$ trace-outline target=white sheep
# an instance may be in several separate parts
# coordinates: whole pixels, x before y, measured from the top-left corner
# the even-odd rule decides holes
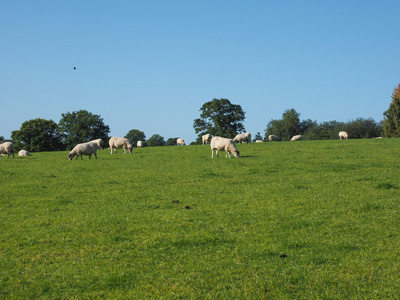
[[[275,135],[269,135],[268,138],[269,141],[278,141],[279,139],[279,137]]]
[[[137,141],[137,147],[143,147],[143,142],[141,141]]]
[[[339,133],[339,137],[340,139],[345,138],[343,139],[348,139],[348,133],[345,131],[340,131]]]
[[[178,138],[176,142],[178,146],[179,145],[185,145],[185,143],[183,139],[179,138]]]
[[[250,143],[251,143],[251,134],[247,132],[245,133],[244,133],[236,135],[236,136],[233,140],[234,142],[241,143],[245,142]]]
[[[11,153],[13,156],[13,158],[15,158],[14,153],[14,146],[12,142],[5,142],[1,144],[0,145],[0,154],[7,155],[7,160],[9,157]],[[1,159],[1,155],[0,155],[0,159]]]
[[[104,143],[102,139],[95,139],[97,140],[93,140],[90,142],[95,142],[98,146],[99,149],[104,149]]]
[[[76,160],[77,159],[81,156],[81,160],[83,159],[83,155],[88,155],[90,160],[92,154],[94,154],[96,159],[97,159],[97,151],[99,148],[97,143],[92,141],[90,142],[77,144],[68,155],[68,159],[71,160],[75,156],[77,156]]]
[[[226,157],[230,157],[230,153],[232,153],[235,157],[239,157],[239,152],[237,148],[236,147],[235,142],[233,142],[233,140],[221,137],[215,136],[211,139],[210,147],[211,146],[212,153],[212,157],[213,159],[214,150],[216,150],[216,154],[218,158],[219,156],[219,151],[226,151]]]
[[[30,156],[31,154],[26,150],[21,150],[18,152],[18,156]]]
[[[115,149],[115,153],[117,153],[117,149],[119,148],[123,148],[124,153],[126,153],[126,149],[128,149],[129,153],[132,153],[132,145],[129,141],[128,139],[124,138],[116,137],[112,137],[109,141],[109,146],[111,150],[111,154],[113,153],[113,149]]]
[[[294,141],[301,140],[302,139],[302,135],[297,135],[293,136],[290,140],[290,141]]]
[[[208,143],[210,143],[211,139],[212,139],[213,135],[209,134],[204,134],[206,135],[202,135],[202,144],[204,145]]]
[[[257,140],[254,142],[259,143],[263,143],[265,141],[261,140]]]

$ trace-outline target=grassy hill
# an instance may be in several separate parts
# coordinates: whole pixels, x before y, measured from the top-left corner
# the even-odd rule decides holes
[[[0,159],[0,298],[5,299],[41,299],[148,298],[261,299],[265,298],[328,299],[358,298],[391,299],[400,297],[400,261],[398,251],[400,244],[399,139],[372,139],[368,140],[346,140],[283,142],[238,145],[242,157],[226,159],[224,151],[219,159],[212,159],[209,146],[194,146],[135,148],[132,154],[110,154],[108,150],[99,150],[97,158],[68,161],[66,152],[33,153],[31,157]]]

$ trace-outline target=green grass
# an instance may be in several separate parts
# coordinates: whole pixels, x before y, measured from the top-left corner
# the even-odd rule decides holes
[[[167,299],[184,298],[213,299],[394,299],[400,297],[399,227],[400,223],[399,139],[366,140],[281,142],[237,145],[243,157],[226,159],[224,152],[219,159],[211,159],[210,146],[160,147],[134,149],[133,154],[110,154],[108,150],[100,151],[97,158],[68,161],[66,152],[34,153],[31,157],[0,159],[0,299],[47,299],[148,298]]]

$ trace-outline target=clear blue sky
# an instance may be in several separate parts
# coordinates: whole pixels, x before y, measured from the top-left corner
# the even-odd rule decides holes
[[[58,123],[63,113],[84,109],[101,116],[111,130],[110,136],[124,136],[132,129],[140,129],[149,138],[154,134],[160,134],[166,140],[171,137],[182,137],[188,144],[196,139],[192,121],[199,117],[201,105],[213,99],[227,98],[234,104],[240,104],[246,113],[245,128],[254,135],[259,132],[263,135],[268,122],[273,119],[281,119],[285,110],[293,108],[300,114],[300,120],[311,119],[319,123],[333,120],[346,122],[361,117],[380,121],[391,100],[392,91],[400,82],[400,25],[399,21],[400,1],[266,1],[207,0],[201,1],[180,0],[104,1],[16,1],[0,1],[0,104],[1,118],[0,135],[10,139],[12,130],[18,130],[24,121],[37,118],[50,119]]]

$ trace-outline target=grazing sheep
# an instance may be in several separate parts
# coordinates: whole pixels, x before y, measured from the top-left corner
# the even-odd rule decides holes
[[[83,155],[88,155],[90,160],[92,154],[94,154],[96,159],[97,159],[97,153],[96,153],[99,148],[97,143],[92,141],[90,142],[77,144],[68,155],[68,159],[71,160],[75,156],[77,156],[76,160],[77,159],[81,156],[81,160],[83,159]]]
[[[236,147],[235,142],[233,142],[233,140],[221,137],[215,136],[211,139],[210,147],[211,146],[212,153],[212,157],[213,159],[214,150],[216,150],[216,154],[218,158],[219,156],[219,151],[226,151],[226,157],[230,157],[230,153],[232,153],[235,157],[239,157],[239,152],[237,148]]]
[[[0,154],[7,155],[7,160],[9,157],[11,153],[13,156],[13,158],[15,158],[14,153],[14,146],[12,142],[5,142],[1,144],[0,145]],[[0,155],[0,159],[1,159],[1,155]]]
[[[178,146],[179,145],[185,145],[185,143],[183,139],[179,138],[178,138],[176,142]]]
[[[278,141],[279,139],[279,137],[275,135],[269,135],[268,138],[269,141]]]
[[[340,139],[345,138],[343,139],[348,139],[348,133],[345,131],[340,131],[339,133],[339,137]]]
[[[208,134],[206,134],[202,136],[202,144],[204,145],[208,143],[208,144],[210,143],[213,136],[214,135]]]
[[[254,142],[259,143],[265,142],[262,140],[257,140]]]
[[[137,147],[143,147],[143,142],[141,141],[137,141]]]
[[[90,141],[93,142],[97,143],[99,149],[104,149],[104,143],[102,139],[98,139]]]
[[[302,139],[302,135],[297,135],[293,136],[290,140],[290,141],[294,141],[301,140]]]
[[[31,154],[26,150],[21,150],[18,152],[18,156],[30,156]]]
[[[242,143],[244,142],[251,143],[251,134],[249,133],[244,133],[236,135],[236,137],[232,140],[235,142]]]
[[[132,145],[129,141],[128,139],[124,138],[116,137],[112,137],[109,141],[109,146],[111,150],[111,154],[113,153],[113,149],[115,149],[115,153],[117,153],[117,149],[119,148],[123,148],[124,153],[126,153],[126,149],[128,149],[129,153],[132,153]]]

